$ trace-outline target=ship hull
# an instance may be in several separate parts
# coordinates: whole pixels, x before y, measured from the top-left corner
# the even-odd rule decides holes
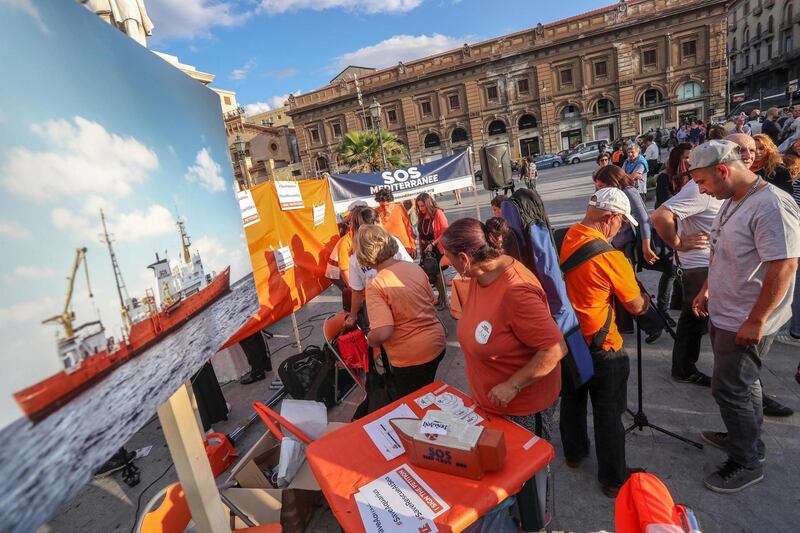
[[[205,289],[184,299],[175,307],[170,308],[168,312],[162,311],[132,325],[127,343],[121,341],[114,352],[101,351],[86,358],[71,372],[62,371],[14,394],[15,399],[25,415],[36,423],[61,408],[85,390],[101,380],[115,369],[139,354],[179,328],[230,290],[230,267],[217,275]]]

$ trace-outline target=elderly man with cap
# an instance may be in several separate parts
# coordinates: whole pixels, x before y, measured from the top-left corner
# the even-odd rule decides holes
[[[587,399],[591,398],[593,408],[595,447],[598,463],[598,476],[602,491],[606,496],[614,498],[632,470],[627,467],[625,457],[625,434],[621,416],[627,406],[627,381],[629,373],[629,358],[623,348],[623,341],[614,320],[614,298],[632,314],[641,315],[648,309],[649,297],[640,288],[631,265],[622,252],[616,250],[607,243],[620,231],[624,224],[636,225],[627,196],[620,189],[609,187],[597,190],[592,197],[583,220],[570,228],[565,235],[560,253],[560,261],[569,297],[575,309],[582,333],[590,346],[595,370],[594,376],[574,393],[564,393],[561,402],[560,430],[566,461],[569,467],[576,468],[589,453],[589,440],[587,432]]]
[[[705,486],[715,492],[734,493],[761,481],[763,476],[764,445],[760,438],[762,421],[762,391],[759,377],[762,361],[767,355],[776,333],[791,315],[791,303],[800,247],[800,211],[791,196],[764,181],[742,164],[739,146],[728,140],[708,142],[694,149],[689,158],[690,175],[702,192],[724,201],[710,231],[711,257],[707,282],[692,303],[695,314],[709,316],[714,365],[711,388],[728,433],[702,432],[703,439],[726,450],[728,459],[704,480]]]

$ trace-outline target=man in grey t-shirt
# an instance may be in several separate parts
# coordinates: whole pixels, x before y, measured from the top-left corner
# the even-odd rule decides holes
[[[762,416],[762,395],[759,377],[761,361],[767,354],[778,329],[789,318],[797,261],[800,256],[800,211],[790,196],[762,180],[742,163],[739,146],[729,140],[711,141],[692,150],[689,161],[690,175],[701,191],[724,201],[710,233],[711,257],[708,281],[692,303],[695,314],[709,316],[714,363],[711,388],[728,432],[725,442],[728,460],[704,480],[705,486],[711,490],[723,493],[737,492],[764,479],[760,460],[765,455],[760,437]]]
[[[674,250],[682,287],[682,307],[677,326],[676,336],[672,353],[672,378],[676,381],[710,387],[711,378],[698,370],[696,364],[699,358],[702,338],[707,326],[707,318],[695,316],[692,310],[692,301],[706,282],[708,275],[710,249],[709,240],[713,222],[723,201],[701,193],[695,181],[689,180],[678,193],[663,204],[651,215],[656,232],[668,246]]]

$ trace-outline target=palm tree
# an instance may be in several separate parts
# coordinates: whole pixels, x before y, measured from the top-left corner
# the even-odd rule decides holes
[[[344,138],[338,149],[340,160],[350,168],[350,172],[360,173],[367,172],[374,172],[384,170],[382,161],[379,139],[376,133],[371,131],[353,131],[345,134]],[[391,132],[381,131],[381,137],[388,167],[386,170],[391,170],[406,165],[405,151],[404,147]]]

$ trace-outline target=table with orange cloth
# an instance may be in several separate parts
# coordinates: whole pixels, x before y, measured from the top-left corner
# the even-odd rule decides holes
[[[365,530],[353,495],[363,486],[407,462],[427,483],[451,508],[433,520],[439,530],[458,532],[463,530],[508,497],[520,491],[524,483],[548,464],[556,456],[553,447],[530,432],[500,416],[489,415],[475,405],[475,401],[461,391],[442,382],[435,382],[373,413],[321,438],[309,445],[306,451],[307,460],[338,522],[346,532],[361,532]],[[475,412],[486,419],[480,425],[502,431],[505,435],[506,456],[503,468],[497,471],[487,472],[480,481],[429,470],[412,464],[405,453],[390,461],[386,460],[362,427],[404,403],[421,419],[426,411],[437,407],[420,408],[414,400],[430,392],[437,395],[448,391],[462,398],[465,406],[475,406]]]

